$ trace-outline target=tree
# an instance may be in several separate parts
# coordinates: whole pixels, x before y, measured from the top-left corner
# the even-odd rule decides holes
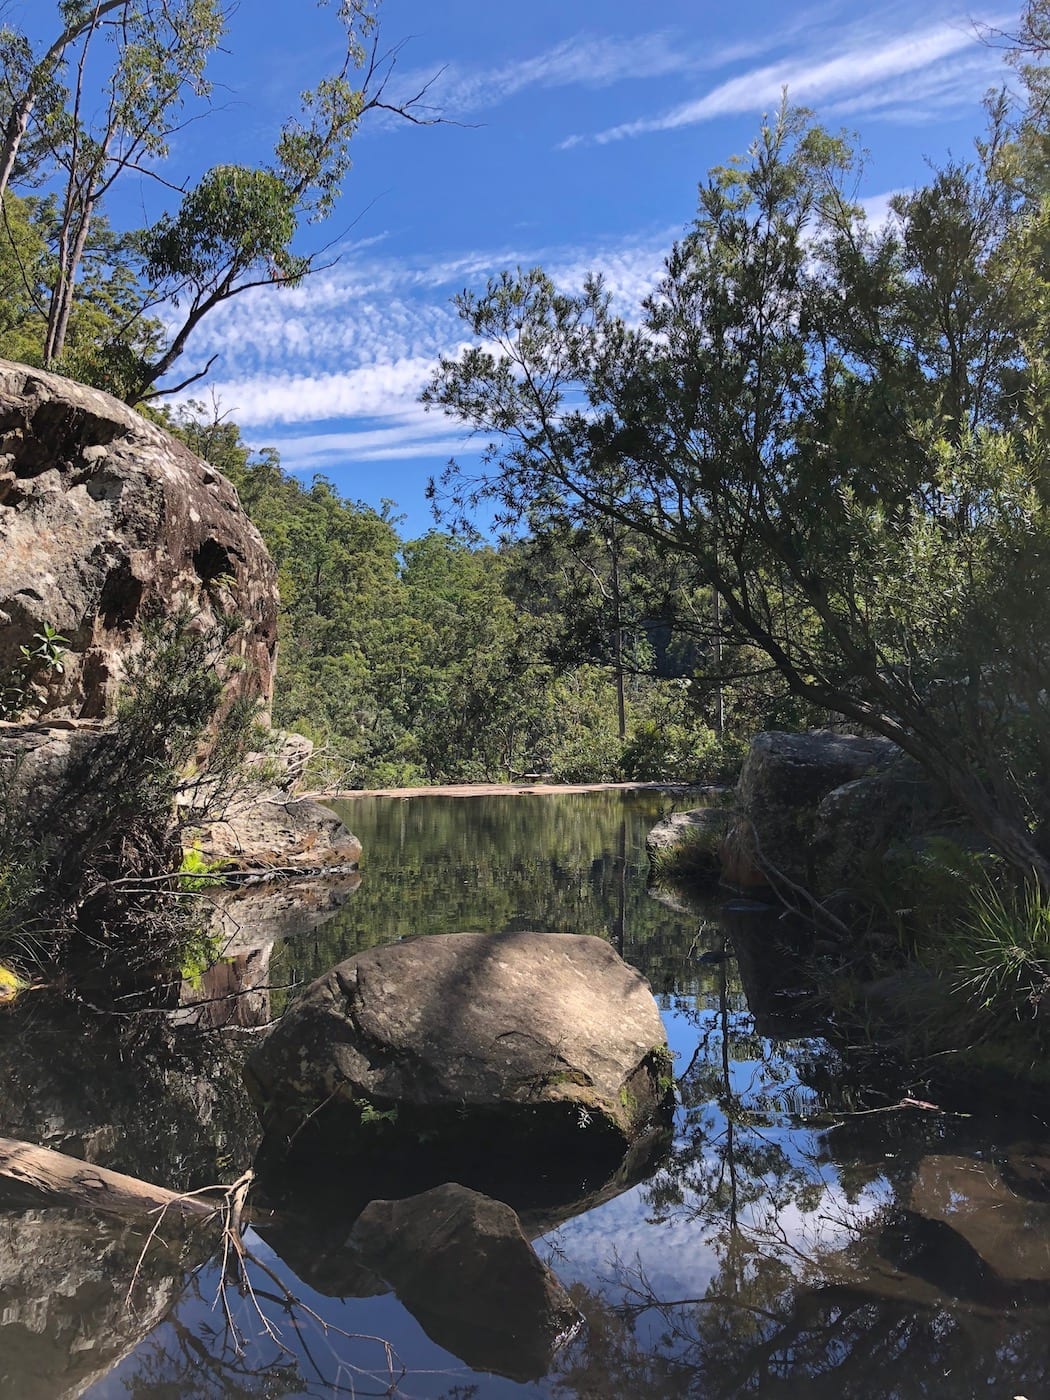
[[[48,216],[49,257],[34,267],[23,267],[23,281],[33,284],[46,322],[37,358],[45,367],[76,371],[85,360],[68,358],[71,327],[86,290],[81,277],[87,262],[106,249],[108,276],[123,289],[107,323],[95,326],[105,343],[98,361],[118,360],[119,370],[107,384],[132,403],[174,392],[204,377],[214,361],[179,385],[159,388],[203,318],[226,300],[254,286],[295,285],[321,266],[322,254],[297,247],[303,226],[329,217],[350,164],[349,144],[365,112],[382,109],[421,125],[441,120],[421,106],[427,87],[401,101],[386,95],[399,50],[379,51],[372,0],[340,0],[335,7],[342,34],[339,64],[303,95],[299,113],[282,125],[268,166],[217,165],[190,188],[165,174],[169,136],[187,120],[186,100],[208,101],[207,63],[225,31],[223,0],[58,0],[57,37],[38,55],[23,31],[0,29],[0,55],[5,61],[6,91],[0,90],[0,194],[7,210],[12,180],[45,186],[52,198],[39,206]],[[107,193],[131,170],[182,196],[179,206],[145,229],[100,235],[100,212]],[[164,340],[150,313],[163,304],[179,312]],[[92,89],[101,71],[101,95]]]
[[[321,253],[298,253],[292,245],[303,223],[320,222],[330,214],[350,163],[349,143],[362,118],[368,111],[385,110],[416,124],[428,125],[441,120],[419,107],[427,87],[403,101],[387,98],[387,86],[398,51],[380,54],[376,37],[367,49],[363,40],[375,25],[370,0],[342,0],[337,11],[345,33],[342,67],[302,95],[301,112],[282,127],[271,166],[260,169],[223,164],[208,171],[185,196],[179,209],[142,235],[140,244],[154,296],[186,310],[163,353],[143,367],[139,381],[128,400],[134,403],[187,387],[207,374],[213,361],[175,388],[155,388],[183,353],[194,330],[215,307],[253,287],[295,285],[321,266]],[[363,69],[360,87],[351,80],[356,69]]]
[[[1009,865],[1050,891],[1050,704],[1037,679],[1050,667],[1050,643],[1034,619],[1050,595],[1050,520],[1037,408],[1044,284],[1029,260],[1048,218],[1014,180],[1005,103],[996,103],[973,165],[950,164],[924,189],[897,200],[889,227],[871,230],[852,199],[859,163],[850,146],[786,107],[766,125],[745,159],[711,172],[693,229],[669,252],[662,281],[633,327],[614,316],[599,277],[568,295],[538,270],[495,278],[483,295],[462,294],[459,309],[479,343],[442,366],[423,397],[491,437],[491,448],[474,477],[453,466],[445,480],[451,500],[468,509],[490,499],[504,518],[604,519],[650,540],[661,552],[686,556],[720,597],[730,636],[770,658],[794,696],[893,740],[939,782]]]
[[[128,169],[155,175],[153,165],[168,155],[168,138],[178,124],[186,95],[205,98],[209,90],[205,75],[208,58],[223,36],[225,19],[218,0],[173,0],[142,6],[96,2],[92,4],[68,3],[61,9],[66,28],[36,63],[25,37],[6,32],[5,47],[22,61],[16,65],[22,78],[20,95],[12,95],[0,179],[6,185],[31,117],[35,117],[36,147],[57,182],[53,253],[47,281],[47,322],[41,359],[48,367],[61,365],[65,352],[77,281],[102,199]],[[98,116],[88,74],[95,50],[102,41],[108,44]],[[36,109],[36,95],[45,86],[49,98],[42,112]],[[63,80],[70,69],[73,75],[68,91]]]
[[[61,29],[40,57],[34,55],[32,46],[24,34],[5,26],[0,32],[0,57],[3,61],[4,79],[3,108],[4,113],[2,146],[0,150],[0,199],[6,192],[25,140],[30,120],[43,95],[49,117],[60,107],[56,76],[68,48],[94,29],[108,14],[129,8],[127,0],[66,0],[60,7]]]

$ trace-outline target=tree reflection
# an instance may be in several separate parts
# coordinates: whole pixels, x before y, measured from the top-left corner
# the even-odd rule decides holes
[[[639,1397],[844,1396],[885,1400],[1041,1393],[1048,1376],[1046,1285],[964,1291],[958,1261],[969,1247],[952,1229],[900,1210],[924,1150],[946,1131],[943,1120],[931,1123],[850,1116],[840,1094],[834,1123],[847,1129],[841,1136],[806,1125],[830,1105],[812,1086],[826,1080],[827,1048],[815,1042],[775,1043],[757,1033],[730,961],[713,966],[705,995],[691,1013],[697,1032],[697,1047],[679,1078],[683,1116],[673,1157],[645,1188],[652,1223],[694,1230],[713,1263],[691,1296],[676,1295],[665,1278],[656,1284],[640,1261],[611,1257],[606,1283],[573,1293],[590,1329],[560,1360],[554,1392],[583,1400],[620,1394]]]

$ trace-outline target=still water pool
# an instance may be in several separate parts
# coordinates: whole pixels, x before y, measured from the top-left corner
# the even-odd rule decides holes
[[[8,1396],[171,1397],[389,1395],[445,1400],[529,1397],[999,1397],[1050,1395],[1050,1144],[1042,1123],[897,1106],[903,1092],[858,1081],[821,1036],[804,1003],[784,993],[770,916],[647,893],[644,835],[664,812],[692,804],[663,793],[352,800],[341,813],[365,844],[361,884],[325,923],[264,950],[266,1011],[275,1014],[299,986],[353,952],[412,933],[527,929],[601,934],[651,980],[675,1055],[680,1100],[672,1143],[635,1180],[555,1215],[534,1243],[575,1299],[587,1324],[537,1378],[498,1377],[437,1346],[396,1297],[367,1289],[341,1249],[348,1225],[329,1196],[299,1201],[293,1224],[250,1231],[252,1295],[219,1287],[222,1260],[196,1257],[192,1242],[155,1240],[128,1295],[142,1239],[62,1210],[0,1210],[0,1392]],[[91,1128],[70,1076],[65,1100],[54,1062],[35,1098],[50,1105],[35,1139],[57,1145],[75,1130],[92,1159],[178,1184],[234,1176],[251,1150],[251,1119],[214,1031],[188,1069],[179,1041],[187,1029],[168,1025],[147,1101]],[[2,1129],[25,1129],[25,1107]]]

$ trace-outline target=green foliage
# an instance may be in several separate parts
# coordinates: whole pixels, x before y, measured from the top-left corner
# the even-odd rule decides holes
[[[442,366],[423,397],[490,438],[482,476],[446,473],[443,497],[454,511],[493,502],[499,519],[558,530],[614,528],[691,567],[692,588],[714,590],[720,601],[723,661],[767,673],[792,696],[801,715],[834,714],[894,740],[925,769],[1006,861],[1050,890],[1050,710],[1042,679],[1050,670],[1050,638],[1038,620],[1050,595],[1050,510],[1045,475],[1045,187],[1037,200],[1017,181],[1017,139],[1004,104],[996,101],[973,164],[950,163],[923,189],[895,201],[895,221],[874,231],[851,199],[860,161],[850,146],[786,107],[762,129],[746,156],[709,173],[693,230],[668,253],[663,281],[645,303],[637,327],[615,316],[601,278],[591,277],[578,295],[562,292],[540,269],[501,274],[482,294],[463,293],[458,307],[477,343]]]
[[[940,953],[940,964],[951,981],[953,993],[969,1007],[976,1026],[991,1026],[1001,1032],[1009,1021],[1032,1021],[1040,1016],[1043,1003],[1050,991],[1050,899],[1031,883],[1007,892],[988,884],[974,886],[966,914],[953,928]]]
[[[178,973],[195,990],[199,990],[204,973],[216,962],[220,955],[225,941],[222,935],[209,934],[206,924],[189,922],[179,938],[178,949]]]
[[[638,665],[625,679],[628,731],[626,742],[618,734],[615,676],[607,635],[597,621],[580,628],[579,587],[595,560],[589,541],[575,541],[579,578],[565,587],[567,549],[516,542],[494,547],[433,531],[419,540],[403,541],[390,514],[345,499],[320,475],[307,486],[282,471],[274,453],[250,454],[235,424],[207,416],[197,403],[172,426],[189,446],[230,477],[277,564],[281,600],[279,668],[273,714],[277,722],[313,738],[321,753],[313,780],[381,787],[445,781],[494,781],[540,771],[565,781],[648,777],[709,778],[722,761],[686,681],[659,678],[657,653],[637,634],[623,651]],[[624,549],[624,594],[657,615],[657,591],[632,580],[650,561]]]
[[[196,845],[184,847],[179,868],[179,888],[189,893],[198,892],[221,883],[215,876],[220,875],[227,867],[228,862],[221,859],[208,860]]]
[[[16,26],[0,27],[0,56],[6,76],[0,99],[0,193],[7,217],[0,238],[0,282],[14,291],[7,327],[0,312],[0,341],[14,357],[100,385],[136,404],[168,390],[156,387],[184,352],[196,327],[215,307],[255,285],[293,285],[314,268],[318,255],[291,251],[300,226],[330,216],[350,165],[349,144],[364,113],[374,108],[410,115],[383,95],[395,55],[380,59],[364,42],[375,24],[373,0],[346,0],[333,8],[340,33],[335,67],[301,95],[298,111],[280,126],[269,166],[217,165],[147,228],[109,233],[102,204],[127,173],[156,178],[157,188],[178,191],[182,177],[164,175],[172,134],[206,109],[211,90],[207,67],[225,34],[227,13],[220,0],[103,0],[91,5],[59,1],[54,7],[54,37],[39,51]],[[149,310],[165,302],[180,310],[181,318],[151,319]],[[8,252],[17,275],[10,278],[4,265]],[[12,187],[27,197],[24,209]],[[32,230],[22,215],[32,211]]]
[[[380,1131],[387,1127],[396,1125],[399,1115],[399,1110],[396,1104],[386,1110],[381,1110],[371,1103],[362,1100],[359,1104],[361,1126]]]
[[[65,650],[68,640],[45,621],[42,632],[34,633],[30,645],[19,645],[20,660],[16,668],[6,679],[0,682],[0,719],[18,719],[46,699],[46,690],[50,678],[63,673]]]

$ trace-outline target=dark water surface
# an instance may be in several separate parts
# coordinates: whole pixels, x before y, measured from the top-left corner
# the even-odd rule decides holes
[[[196,990],[205,1021],[254,1023],[277,1011],[300,984],[351,953],[410,933],[535,929],[603,935],[651,979],[675,1054],[681,1100],[672,1145],[637,1181],[587,1209],[569,1205],[535,1242],[581,1308],[587,1326],[555,1356],[547,1376],[522,1382],[475,1369],[431,1340],[410,1312],[352,1266],[337,1202],[303,1199],[302,1223],[252,1232],[254,1300],[227,1288],[233,1334],[220,1297],[221,1264],[198,1241],[163,1229],[138,1265],[142,1235],[57,1209],[0,1209],[0,1392],[5,1396],[165,1397],[399,1395],[451,1400],[497,1397],[1004,1397],[1050,1395],[1050,1144],[1044,1124],[996,1120],[992,1105],[975,1104],[971,1118],[894,1105],[897,1095],[849,1076],[798,999],[785,995],[774,922],[754,911],[682,906],[647,894],[644,835],[663,812],[691,805],[687,798],[606,792],[586,795],[353,800],[342,813],[365,845],[361,887],[313,903],[294,937],[253,947],[248,905],[240,910],[238,956]],[[168,1021],[139,1061],[105,1044],[85,1069],[84,1026],[54,1024],[42,1013],[0,1031],[7,1066],[0,1130],[181,1187],[235,1177],[252,1159],[253,1127],[225,1035],[200,1035]],[[256,987],[233,1017],[215,987]]]

